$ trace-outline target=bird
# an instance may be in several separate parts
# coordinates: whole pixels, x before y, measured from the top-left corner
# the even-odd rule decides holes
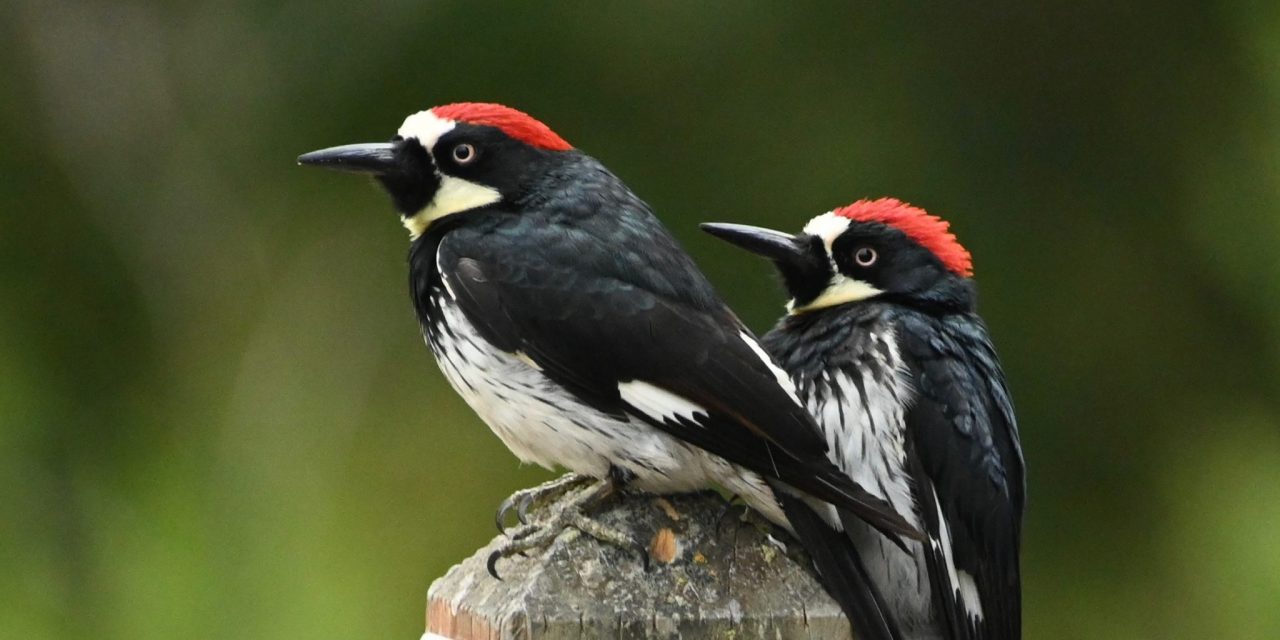
[[[438,106],[409,115],[389,142],[338,146],[301,155],[298,163],[373,176],[386,191],[411,239],[408,258],[411,299],[425,339],[449,383],[521,462],[568,469],[571,475],[511,496],[498,511],[499,526],[511,504],[525,506],[555,492],[577,491],[536,533],[522,530],[490,557],[490,573],[499,558],[543,544],[561,528],[572,525],[604,541],[627,545],[626,537],[588,519],[585,510],[622,488],[662,494],[721,487],[785,530],[803,529],[820,510],[865,523],[899,542],[922,537],[887,501],[872,494],[827,458],[827,441],[798,397],[791,379],[775,364],[649,207],[606,167],[525,112],[499,104],[468,102]],[[862,573],[844,573],[852,561],[836,549],[837,562],[817,571],[862,638],[899,638]]]
[[[847,523],[845,542],[856,547],[906,637],[993,640],[1021,637],[1020,545],[1025,496],[1025,464],[1010,392],[988,330],[976,311],[972,256],[958,241],[945,220],[894,198],[860,200],[813,217],[798,235],[733,223],[705,223],[704,231],[773,261],[790,298],[786,313],[762,339],[765,349],[791,376],[803,401],[823,429],[832,461],[857,482],[888,502],[928,537],[924,542],[907,541],[905,549],[859,522]]]

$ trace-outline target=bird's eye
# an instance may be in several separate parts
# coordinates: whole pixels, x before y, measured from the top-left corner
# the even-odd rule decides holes
[[[471,163],[477,157],[477,153],[475,147],[468,143],[462,143],[455,146],[452,150],[452,157],[458,164],[463,165]]]
[[[854,260],[859,266],[866,267],[870,267],[876,262],[878,257],[877,253],[873,248],[867,247],[861,247],[854,253]]]

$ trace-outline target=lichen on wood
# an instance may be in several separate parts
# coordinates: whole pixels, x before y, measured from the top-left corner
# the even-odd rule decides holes
[[[662,497],[627,493],[600,507],[592,516],[629,534],[653,555],[647,570],[639,552],[604,544],[570,528],[543,550],[498,561],[499,581],[488,574],[484,565],[489,555],[503,539],[502,535],[436,580],[428,591],[427,638],[561,640],[595,638],[721,638],[739,640],[790,638],[817,639],[850,637],[849,625],[834,602],[819,585],[797,545],[777,541],[787,538],[752,516],[744,518],[738,506],[726,514],[726,503],[717,493],[705,493]]]

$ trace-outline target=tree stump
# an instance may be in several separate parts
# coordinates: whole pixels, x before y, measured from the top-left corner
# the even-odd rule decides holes
[[[757,516],[742,517],[739,507],[725,515],[726,503],[717,493],[664,496],[625,494],[593,513],[594,517],[649,545],[651,560],[647,572],[639,553],[599,542],[570,528],[543,550],[498,561],[499,581],[488,574],[485,562],[502,535],[436,580],[428,591],[426,640],[497,640],[501,639],[554,640],[597,638],[721,638],[737,640],[803,638],[807,640],[850,637],[850,628],[839,608],[818,583],[798,544],[780,542]]]

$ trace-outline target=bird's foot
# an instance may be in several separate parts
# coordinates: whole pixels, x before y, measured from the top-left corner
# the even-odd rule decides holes
[[[567,528],[573,528],[601,542],[629,550],[637,551],[643,560],[645,569],[649,569],[648,553],[644,546],[622,531],[593,519],[585,514],[586,510],[597,505],[615,493],[616,487],[611,479],[593,481],[584,488],[575,489],[573,494],[558,505],[553,506],[547,518],[520,526],[509,533],[509,540],[498,547],[488,558],[487,569],[494,578],[501,579],[496,568],[499,559],[546,546]]]
[[[728,520],[728,516],[736,511],[736,506],[741,508],[737,518],[739,521],[745,518],[750,509],[741,499],[739,495],[735,494],[726,499],[721,511],[717,515],[714,521],[715,524],[713,532],[716,537],[720,536],[722,529],[722,525]]]
[[[580,474],[570,473],[561,477],[530,488],[520,490],[513,493],[500,504],[495,520],[499,533],[506,533],[505,522],[513,510],[519,523],[524,526],[529,524],[528,512],[531,507],[550,503],[571,490],[595,481],[592,477]]]

